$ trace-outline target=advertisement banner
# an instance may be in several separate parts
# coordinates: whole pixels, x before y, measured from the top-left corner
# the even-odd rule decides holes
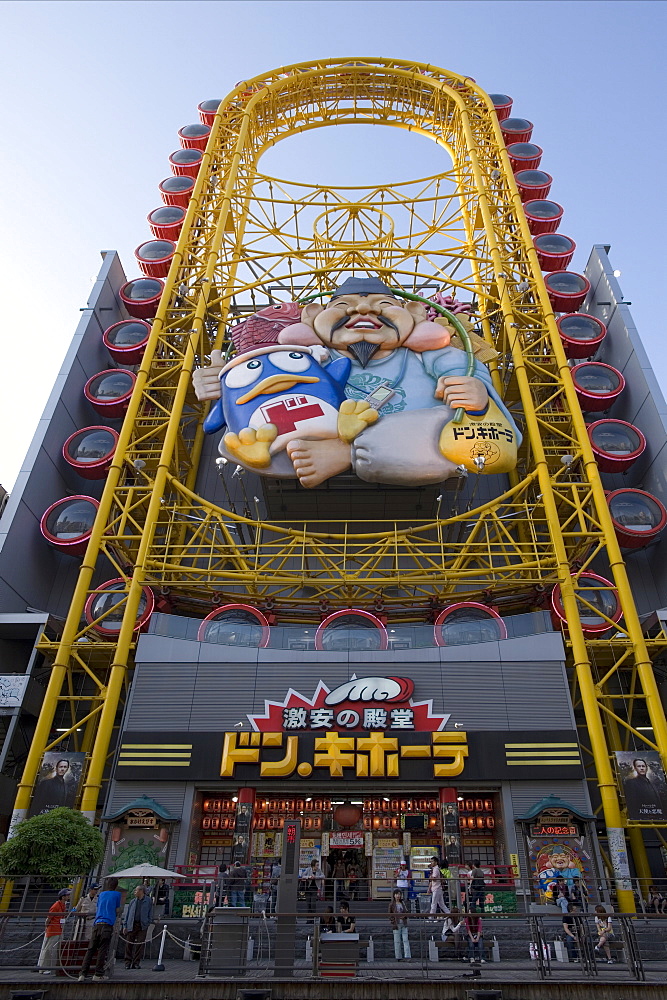
[[[659,753],[655,751],[616,751],[615,755],[629,821],[662,824],[667,820],[667,782]]]
[[[43,814],[61,806],[74,808],[83,772],[85,754],[81,752],[48,751],[44,754],[28,815],[30,817]]]
[[[329,836],[329,845],[331,849],[342,848],[342,849],[351,848],[364,848],[364,832],[354,830],[332,831]]]

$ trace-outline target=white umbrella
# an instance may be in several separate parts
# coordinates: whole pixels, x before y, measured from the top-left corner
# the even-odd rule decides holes
[[[142,863],[123,870],[108,873],[108,877],[127,878],[183,878],[182,874],[147,863]]]

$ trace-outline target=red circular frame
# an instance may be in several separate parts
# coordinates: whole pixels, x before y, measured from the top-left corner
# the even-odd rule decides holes
[[[518,116],[515,118],[508,116],[500,121],[500,125],[501,131],[506,144],[511,140],[511,144],[518,142],[526,142],[530,141],[534,127],[534,124],[527,119],[522,118]],[[526,127],[521,130],[508,128],[508,121],[522,121],[526,123]]]
[[[567,357],[572,359],[589,358],[595,353],[607,334],[607,329],[604,323],[596,317],[585,313],[572,312],[558,318],[557,324]],[[590,340],[581,340],[568,336],[561,326],[562,321],[572,317],[583,317],[599,327],[599,336]]]
[[[113,578],[100,585],[95,592],[90,594],[86,602],[84,610],[84,616],[89,625],[102,636],[116,638],[121,629],[107,629],[103,625],[93,624],[92,609],[93,603],[101,596],[100,592],[115,590],[109,585],[119,583],[125,585],[123,578]],[[155,602],[153,591],[150,587],[144,586],[142,592],[146,599],[146,607],[137,621],[133,631],[139,631],[146,626],[154,610]]]
[[[158,278],[166,278],[176,250],[176,244],[171,240],[150,240],[144,242],[134,250],[135,257],[140,268],[147,277]],[[155,242],[171,243],[171,251],[165,256],[157,258],[146,259],[141,256],[141,252],[143,247]]]
[[[204,109],[203,105],[211,103],[216,99],[213,99],[201,102],[198,106],[198,110],[200,118],[203,124],[210,126],[212,126],[214,121],[215,115],[218,111],[210,111]],[[217,107],[220,106],[221,101],[216,101]]]
[[[534,235],[534,243],[539,264],[542,271],[549,272],[567,269],[574,255],[576,248],[576,244],[574,240],[568,236],[562,234],[558,234],[559,237],[568,241],[571,245],[568,250],[557,252],[545,251],[538,246],[538,242],[542,237],[552,235],[547,233],[542,233]]]
[[[91,425],[79,429],[68,437],[63,445],[62,452],[65,461],[83,478],[95,480],[104,478],[113,460],[118,441],[119,435],[114,429],[104,425]],[[104,458],[92,463],[79,463],[70,456],[67,449],[69,445],[74,439],[83,434],[100,429],[110,434],[115,440],[114,447]]]
[[[178,137],[182,148],[190,148],[204,151],[206,147],[211,131],[211,126],[204,122],[184,126],[178,130]],[[182,134],[184,129],[193,126],[191,125],[204,126],[209,130],[203,135],[198,137],[189,137]]]
[[[627,421],[611,418],[604,418],[588,425],[587,429],[592,448],[600,471],[614,473],[622,472],[628,469],[644,451],[647,443],[644,435],[637,427]],[[592,437],[594,429],[602,424],[611,424],[619,424],[632,430],[639,437],[640,445],[634,451],[626,455],[618,456],[601,451],[595,444]]]
[[[138,364],[143,356],[151,330],[151,325],[142,320],[134,319],[130,320],[124,320],[109,327],[103,334],[103,343],[106,348],[113,359],[124,365],[131,365]],[[109,335],[114,329],[131,322],[138,323],[144,326],[146,331],[146,335],[144,340],[132,345],[122,346],[117,346],[110,340]]]
[[[324,632],[332,621],[343,616],[356,616],[371,621],[380,633],[380,652],[388,649],[388,636],[386,628],[383,622],[375,615],[371,613],[360,609],[351,608],[337,611],[329,615],[321,622],[316,631],[315,638],[315,649],[321,651],[324,649],[322,637]]]
[[[193,178],[187,178],[192,182],[190,188],[183,191],[173,192],[168,191],[163,188],[164,183],[173,178],[165,178],[158,186],[163,201],[166,205],[187,208],[195,183]]]
[[[200,169],[203,157],[201,150],[192,150],[199,154],[199,160],[189,163],[181,163],[173,161],[173,157],[184,151],[182,148],[169,155],[169,162],[172,173],[178,176],[187,176],[192,178],[196,178]]]
[[[614,623],[618,622],[622,616],[622,610],[616,589],[611,581],[593,572],[587,572],[579,574],[579,580],[592,580],[603,584],[614,594],[616,602],[616,609],[613,615],[609,616]],[[560,584],[556,584],[551,593],[551,617],[555,627],[562,626],[567,629],[567,622],[560,597]],[[582,625],[583,635],[595,635],[608,631],[612,626],[606,621],[596,625]],[[575,578],[576,573],[570,575]]]
[[[436,645],[441,647],[448,646],[444,640],[439,626],[445,623],[450,614],[462,608],[473,608],[484,611],[488,618],[496,621],[499,626],[499,634],[498,639],[506,639],[508,634],[506,625],[504,621],[497,611],[485,605],[478,602],[459,602],[444,609],[438,616],[434,624],[434,637]]]
[[[656,537],[664,528],[667,523],[667,510],[658,498],[646,491],[633,488],[624,488],[609,493],[606,498],[617,538],[621,546],[628,549],[637,549],[642,548]],[[615,520],[611,508],[612,499],[623,494],[637,494],[647,498],[657,505],[662,514],[658,525],[646,532],[635,532]]]
[[[147,217],[147,221],[154,237],[159,240],[166,240],[176,242],[183,226],[186,210],[184,206],[180,205],[163,205],[149,212]],[[169,223],[163,223],[155,222],[151,219],[155,212],[161,211],[166,208],[178,208],[183,212],[183,216],[180,221]]]
[[[126,410],[136,383],[136,375],[130,371],[116,368],[101,371],[91,377],[84,386],[84,394],[86,398],[96,411],[105,417],[114,418],[122,417]],[[103,376],[117,374],[121,372],[129,377],[131,381],[130,389],[122,396],[106,401],[95,398],[90,391],[91,383]]]
[[[555,311],[560,312],[576,312],[581,306],[590,290],[591,286],[588,280],[585,276],[573,271],[562,270],[550,272],[546,275],[545,280],[549,299]],[[559,274],[566,274],[573,275],[584,282],[584,287],[576,292],[569,293],[552,289],[549,285],[549,279],[554,277]]]
[[[543,149],[535,143],[531,143],[538,152],[530,156],[523,155],[517,151],[512,152],[513,148],[521,143],[515,142],[507,146],[507,150],[513,172],[525,169],[538,169],[543,155]]]
[[[119,291],[119,295],[127,312],[131,317],[139,319],[151,319],[155,317],[164,288],[164,283],[158,278],[152,278],[144,276],[138,278],[132,279],[124,284]],[[127,296],[125,290],[131,285],[140,280],[152,280],[159,284],[159,291],[153,296],[147,299],[133,300]]]
[[[529,183],[521,180],[520,174],[528,168],[524,168],[516,172],[515,178],[522,202],[534,200],[550,200],[547,198],[553,181],[553,177],[545,171],[541,171],[547,179],[538,184]]]
[[[258,648],[265,648],[269,645],[270,637],[270,623],[264,614],[256,608],[247,604],[237,603],[230,603],[217,608],[207,616],[202,622],[198,630],[197,637],[197,641],[205,641],[205,635],[207,623],[219,620],[222,612],[234,610],[242,610],[251,614],[256,618],[258,623],[262,628],[262,637]]]
[[[59,539],[50,532],[46,526],[49,517],[56,508],[75,501],[86,501],[92,504],[97,511],[99,507],[99,500],[86,495],[72,495],[61,499],[50,505],[44,513],[40,521],[40,531],[47,542],[58,550],[71,555],[79,556],[84,554],[92,531],[92,527],[84,534],[72,539]]]
[[[585,361],[571,368],[571,374],[579,402],[584,412],[595,412],[605,410],[614,402],[623,391],[626,384],[622,373],[612,366],[601,362]],[[619,381],[618,387],[605,394],[593,393],[578,385],[576,375],[579,369],[590,367],[594,365],[614,373]]]
[[[492,102],[498,118],[501,122],[510,116],[513,104],[513,99],[505,94],[490,94],[489,96]],[[501,103],[496,103],[495,98],[505,98],[506,100]]]
[[[524,202],[523,206],[530,230],[533,235],[540,235],[556,231],[561,223],[564,210],[560,204],[549,199],[532,199],[529,201]],[[546,218],[536,215],[531,215],[530,205],[539,201],[546,201],[554,205],[560,210],[559,214]]]

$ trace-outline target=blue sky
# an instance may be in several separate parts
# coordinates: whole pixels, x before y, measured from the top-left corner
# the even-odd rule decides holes
[[[474,77],[483,88],[512,95],[516,114],[535,122],[534,140],[544,148],[543,167],[555,177],[551,196],[566,207],[561,231],[577,241],[574,269],[583,269],[592,243],[611,243],[611,258],[661,383],[667,385],[667,352],[663,345],[665,324],[660,296],[665,266],[664,102],[667,6],[661,2],[617,2],[438,0],[285,0],[281,2],[196,0],[0,2],[3,38],[0,171],[4,236],[0,248],[5,287],[2,315],[5,360],[0,415],[5,430],[0,458],[0,483],[11,488],[99,266],[99,250],[118,249],[129,277],[136,276],[132,250],[150,236],[145,216],[161,203],[156,185],[169,173],[167,157],[178,146],[177,129],[196,120],[199,101],[223,97],[237,82],[281,65],[325,57],[364,55],[416,59]],[[435,173],[440,162],[437,148],[416,137],[376,128],[366,130],[367,157],[356,157],[347,135],[332,143],[329,129],[290,140],[266,154],[261,169],[284,177],[341,183],[370,182],[378,169],[387,181]]]

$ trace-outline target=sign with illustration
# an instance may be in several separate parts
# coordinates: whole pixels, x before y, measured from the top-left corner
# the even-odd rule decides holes
[[[629,821],[664,824],[667,819],[667,782],[659,753],[655,751],[616,751],[615,754]]]
[[[350,277],[332,292],[327,302],[286,303],[268,307],[231,330],[237,353],[224,363],[220,351],[213,351],[210,366],[196,371],[192,379],[198,399],[215,401],[203,427],[209,434],[224,431],[218,450],[225,459],[266,476],[297,478],[303,487],[312,488],[351,468],[365,482],[414,486],[441,482],[465,469],[478,473],[505,473],[514,468],[521,434],[494,387],[488,369],[474,355],[495,356],[494,350],[472,333],[466,306],[438,295],[431,301],[389,286],[374,277]]]
[[[29,678],[28,675],[12,674],[0,675],[0,714],[10,714],[12,709],[19,707],[22,704]]]
[[[331,690],[320,680],[313,696],[309,698],[290,688],[282,702],[266,700],[264,715],[248,714],[247,718],[253,730],[261,732],[289,731],[356,730],[414,730],[423,732],[444,730],[451,714],[433,713],[432,700],[417,702],[413,700],[414,682],[408,678],[371,676],[359,678],[355,677]]]
[[[60,806],[74,808],[83,771],[85,754],[81,752],[48,751],[44,754],[28,815],[33,816],[40,815]]]

